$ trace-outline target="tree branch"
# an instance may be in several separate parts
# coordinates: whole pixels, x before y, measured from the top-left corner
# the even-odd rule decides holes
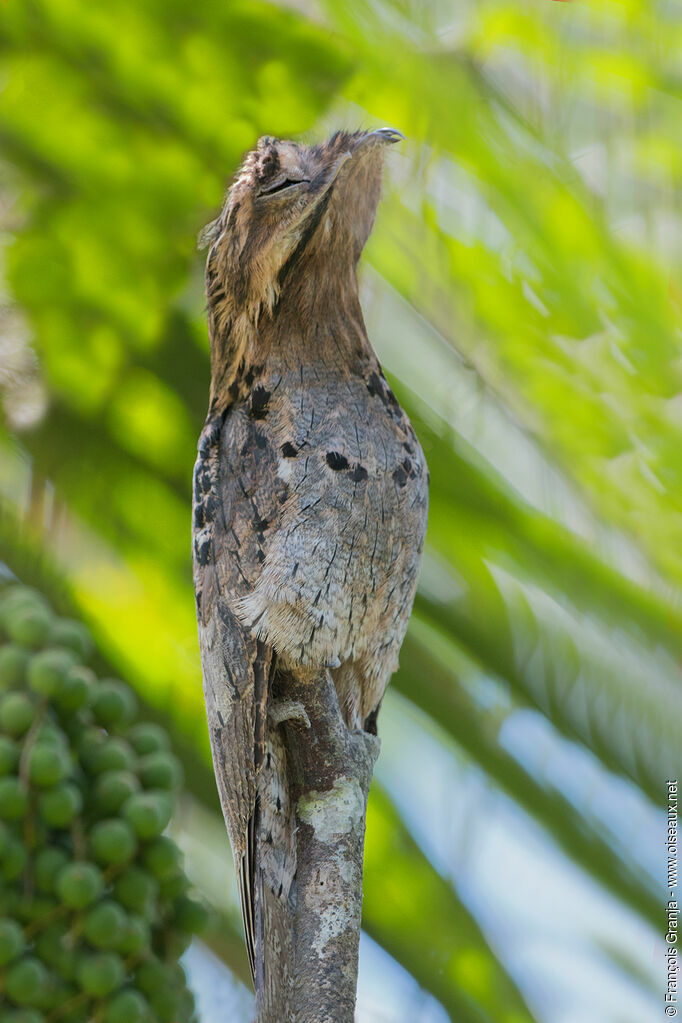
[[[367,799],[374,766],[379,750],[379,739],[364,732],[351,732],[344,723],[332,678],[327,670],[311,678],[285,676],[282,697],[303,707],[310,723],[308,728],[304,720],[288,720],[284,726],[288,782],[295,813],[297,865],[292,904],[293,922],[294,1019],[299,1023],[354,1023],[362,901],[362,869]]]

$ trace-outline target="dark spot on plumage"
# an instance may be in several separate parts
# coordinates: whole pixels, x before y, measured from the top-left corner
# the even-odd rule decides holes
[[[271,763],[271,754],[269,751],[266,756],[266,767],[270,769]]]
[[[194,520],[194,529],[200,530],[205,524],[205,516],[204,505],[201,503],[196,503],[194,507],[193,522]]]
[[[270,524],[268,519],[266,518],[255,517],[253,520],[253,527],[257,532],[261,532],[268,528]]]
[[[345,456],[336,451],[332,451],[326,453],[326,461],[330,468],[335,471],[339,471],[347,469],[349,464]]]
[[[205,516],[207,521],[212,521],[217,513],[219,506],[219,500],[215,493],[209,491],[204,501]]]
[[[256,419],[264,419],[268,411],[268,403],[271,395],[270,392],[261,385],[257,385],[253,390],[251,396],[251,415]]]
[[[195,604],[196,608],[197,616],[201,616],[201,608],[202,590],[198,588],[195,592]]]
[[[265,560],[265,555],[262,549],[259,548],[256,555],[258,562],[262,564]]]
[[[283,888],[283,884],[284,883],[280,882],[278,893],[278,897],[282,895]]]
[[[240,388],[239,383],[237,379],[234,379],[228,388],[228,392],[231,398],[235,401],[238,399],[240,392]]]
[[[273,843],[273,839],[271,831],[268,831],[268,832],[265,838],[265,842],[268,844],[272,845]]]
[[[402,468],[403,467],[408,476],[414,477],[413,467],[412,463],[410,459],[405,459],[402,464]]]
[[[256,444],[258,448],[262,449],[266,448],[267,444],[267,437],[259,430],[255,430],[254,435]]]
[[[368,473],[365,467],[358,463],[355,466],[351,474],[352,480],[357,483],[364,481],[368,478]]]
[[[283,504],[288,499],[289,493],[289,488],[287,483],[283,481],[278,481],[276,495],[279,503]]]
[[[395,408],[399,408],[399,404],[397,398],[388,386],[386,389],[386,396],[389,404]]]
[[[292,578],[295,577],[297,570],[299,566],[299,562],[295,562],[292,572]]]
[[[379,705],[369,714],[365,720],[363,727],[364,731],[375,736],[377,735],[377,722],[380,705]]]
[[[395,483],[400,487],[405,487],[407,480],[407,475],[404,470],[402,466],[398,466],[393,472],[392,477]]]
[[[375,371],[373,372],[366,384],[370,396],[377,396],[383,397],[383,389],[379,378]]]
[[[296,457],[297,453],[297,449],[292,443],[287,441],[282,445],[280,449],[281,453],[284,458],[292,458]]]
[[[403,446],[408,453],[408,454],[412,455],[414,453],[414,449],[412,445],[407,442],[403,442]]]
[[[276,802],[276,807],[278,811],[280,811],[282,806],[280,797],[278,796],[277,795]]]
[[[209,563],[211,551],[211,543],[210,539],[201,539],[197,537],[194,544],[195,557],[198,565],[204,567]]]
[[[217,714],[221,727],[224,727],[224,720],[220,711],[218,709]]]

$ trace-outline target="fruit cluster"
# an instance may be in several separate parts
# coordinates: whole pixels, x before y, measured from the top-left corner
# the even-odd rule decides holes
[[[194,1019],[194,1005],[179,958],[205,920],[205,908],[190,896],[177,845],[163,833],[170,820],[181,775],[180,765],[169,749],[168,736],[158,725],[136,721],[136,701],[129,687],[117,680],[101,680],[85,665],[92,643],[82,623],[56,617],[41,593],[20,585],[6,585],[0,592],[0,1023],[185,1023]]]

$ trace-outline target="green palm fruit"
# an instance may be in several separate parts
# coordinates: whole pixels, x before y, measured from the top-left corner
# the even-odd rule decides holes
[[[115,770],[105,772],[97,777],[93,790],[93,801],[96,812],[106,815],[116,813],[127,800],[139,790],[140,784],[136,776],[131,771],[123,771]]]
[[[23,647],[13,644],[9,644],[0,648],[0,689],[9,689],[21,685],[25,678],[26,669],[30,658],[29,652]]]
[[[4,989],[7,995],[19,1006],[34,1006],[39,1002],[42,990],[48,982],[49,974],[43,963],[34,956],[26,956],[10,966],[7,971],[5,979]]]
[[[23,931],[21,927],[13,918],[0,918],[0,966],[5,966],[20,956],[25,947],[25,941]]]
[[[80,622],[72,619],[56,618],[51,624],[48,641],[51,645],[65,647],[75,652],[81,660],[85,660],[91,655],[93,646],[92,638],[88,629]]]
[[[143,786],[148,789],[176,790],[182,783],[182,769],[178,760],[172,753],[165,751],[157,751],[141,757],[138,768],[138,773]]]
[[[176,844],[162,833],[169,821],[182,772],[163,729],[153,723],[135,722],[136,704],[131,689],[116,680],[99,681],[91,669],[79,662],[91,651],[88,633],[78,622],[55,619],[46,601],[34,590],[14,585],[0,589],[0,1023],[137,1023],[184,1023],[192,1017],[193,1000],[177,961],[204,915],[187,893],[189,886]],[[137,982],[147,977],[148,993]],[[149,981],[156,973],[159,987]]]
[[[102,893],[104,884],[101,872],[96,865],[88,862],[75,862],[64,867],[57,876],[56,883],[56,892],[65,905],[73,909],[82,909],[94,902]]]
[[[131,826],[126,821],[119,819],[112,819],[99,822],[93,828],[90,835],[90,846],[94,859],[99,863],[105,866],[121,866],[129,862],[133,857],[136,851],[137,845],[135,834]]]
[[[66,828],[82,809],[82,797],[79,789],[74,783],[66,782],[56,786],[50,790],[41,794],[38,801],[38,810],[45,823],[55,828]]]
[[[58,692],[69,672],[77,663],[77,655],[71,650],[63,648],[55,647],[46,649],[36,654],[30,659],[26,673],[29,687],[41,696],[52,697]]]
[[[20,737],[27,732],[35,717],[35,710],[33,701],[27,694],[20,692],[8,692],[0,699],[0,730],[13,737]]]
[[[95,997],[103,997],[116,990],[124,981],[126,972],[123,961],[118,954],[111,952],[100,952],[84,955],[77,969],[77,980],[82,990],[89,995]]]
[[[0,819],[7,821],[17,820],[24,817],[28,808],[28,793],[26,788],[16,776],[7,776],[0,779]]]
[[[68,753],[59,747],[55,748],[43,742],[35,744],[30,752],[28,763],[30,781],[35,785],[41,788],[50,788],[64,780],[71,771],[71,763]]]
[[[128,739],[136,753],[141,756],[169,749],[169,742],[167,734],[158,724],[141,722],[132,726],[128,733]]]
[[[127,930],[128,918],[126,913],[118,903],[112,900],[103,900],[92,908],[86,915],[83,925],[83,934],[90,944],[99,949],[117,949],[125,937]]]
[[[161,834],[168,824],[172,815],[173,806],[172,801],[166,792],[152,791],[131,796],[123,806],[121,811],[123,816],[130,824],[137,835],[143,839],[153,838]]]
[[[91,707],[93,716],[104,728],[119,728],[130,723],[136,714],[136,701],[131,689],[122,682],[111,679],[101,681],[93,696]]]

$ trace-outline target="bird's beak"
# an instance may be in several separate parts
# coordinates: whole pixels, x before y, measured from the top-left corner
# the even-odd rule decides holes
[[[362,151],[368,148],[372,148],[377,145],[394,144],[405,139],[404,134],[396,129],[385,127],[367,133],[356,142],[353,152]]]

